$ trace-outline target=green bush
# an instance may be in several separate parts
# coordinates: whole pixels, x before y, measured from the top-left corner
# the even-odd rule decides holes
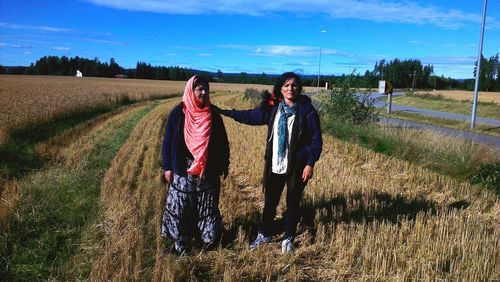
[[[333,89],[323,108],[323,114],[325,122],[339,121],[350,124],[368,124],[378,120],[377,114],[378,110],[374,107],[375,99],[371,98],[369,94],[363,94],[357,95],[358,89],[354,88],[351,88],[351,78],[347,78],[338,87]]]
[[[481,164],[472,175],[472,183],[477,184],[482,184],[486,187],[492,190],[498,194],[500,194],[500,163],[488,163],[486,164]]]
[[[264,107],[269,105],[269,103],[273,98],[270,92],[267,90],[258,91],[257,89],[249,88],[248,87],[245,91],[243,99],[252,101],[255,107],[259,106]],[[278,100],[274,100],[275,103]]]
[[[405,94],[405,95],[410,97],[414,97],[432,100],[444,101],[449,100],[453,101],[453,99],[447,98],[445,97],[441,94],[431,94],[427,92],[422,94],[417,94],[412,91],[407,91]]]
[[[245,89],[243,100],[259,100],[260,102],[261,96],[261,92],[258,90],[254,88],[249,88]]]

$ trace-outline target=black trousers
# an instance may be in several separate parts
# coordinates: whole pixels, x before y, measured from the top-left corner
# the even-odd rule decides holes
[[[262,216],[262,223],[261,232],[264,236],[268,236],[272,235],[272,226],[276,213],[276,209],[285,185],[287,185],[286,200],[286,211],[284,231],[285,231],[285,238],[291,236],[295,236],[297,227],[300,217],[300,202],[306,183],[302,182],[301,175],[299,177],[293,173],[289,174],[277,174],[271,173],[271,174],[264,185],[265,191],[264,208]]]

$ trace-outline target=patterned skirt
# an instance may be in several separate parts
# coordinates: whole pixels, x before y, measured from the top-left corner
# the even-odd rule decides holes
[[[181,176],[174,174],[173,180],[169,187],[162,223],[162,237],[168,237],[177,242],[184,245],[188,244],[193,238],[206,244],[215,244],[221,234],[222,226],[222,222],[219,207],[220,179],[210,179],[206,178],[202,179],[196,176]]]

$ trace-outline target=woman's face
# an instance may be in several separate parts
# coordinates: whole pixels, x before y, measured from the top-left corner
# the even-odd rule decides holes
[[[195,98],[199,106],[203,108],[204,107],[207,100],[208,100],[209,88],[207,84],[200,84],[196,85],[193,91],[195,96]]]
[[[296,78],[291,78],[287,80],[284,83],[281,88],[281,93],[284,97],[285,101],[288,105],[292,104],[297,96],[299,95],[298,90],[298,85],[295,79]]]

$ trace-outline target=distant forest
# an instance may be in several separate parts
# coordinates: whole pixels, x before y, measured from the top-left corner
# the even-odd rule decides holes
[[[100,77],[121,77],[141,79],[172,80],[186,80],[193,75],[197,74],[205,77],[212,82],[240,83],[251,84],[273,84],[277,75],[261,74],[234,73],[210,72],[173,66],[154,66],[145,62],[137,62],[135,69],[126,69],[122,67],[112,58],[107,62],[101,62],[98,58],[91,59],[76,57],[72,58],[53,56],[44,56],[28,67],[9,67],[0,65],[0,74],[52,75],[74,76],[77,70],[82,72],[83,76]],[[323,75],[320,79],[320,85],[324,86],[327,81],[331,85],[335,85],[350,77],[352,87],[369,88],[377,88],[380,79],[393,81],[394,88],[434,89],[451,89],[474,90],[474,79],[458,79],[434,75],[433,65],[424,65],[418,60],[403,60],[395,59],[389,62],[385,60],[377,61],[372,71],[367,71],[363,74],[354,72],[351,74],[338,76],[332,75]],[[481,61],[480,84],[480,91],[500,91],[500,65],[498,53],[488,59],[482,57]],[[317,86],[317,75],[303,75],[303,83],[307,86]],[[475,76],[475,69],[471,76]]]

